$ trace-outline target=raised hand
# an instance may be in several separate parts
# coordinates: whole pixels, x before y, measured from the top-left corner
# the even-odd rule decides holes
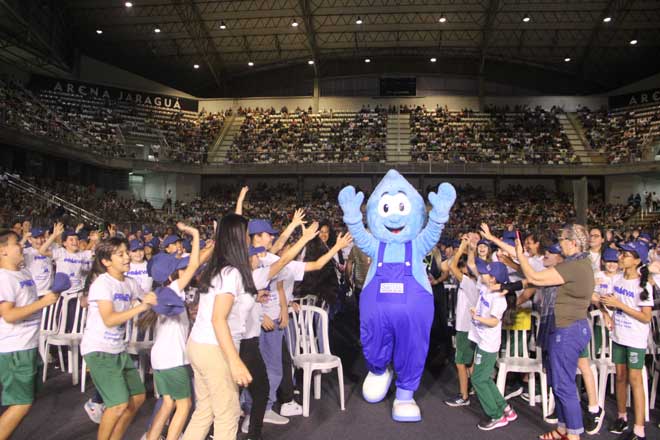
[[[291,223],[293,225],[296,227],[307,224],[304,220],[306,213],[305,215],[305,210],[301,208],[298,208],[294,213]]]
[[[348,246],[353,243],[353,239],[352,235],[348,232],[344,234],[341,233],[337,236],[336,241],[336,245],[341,249],[342,249]]]
[[[456,192],[454,188],[451,184],[444,182],[438,188],[437,193],[432,192],[428,194],[428,199],[432,207],[431,215],[436,216],[435,220],[441,223],[446,223],[449,218],[449,212],[455,201],[456,197]]]
[[[63,223],[59,222],[56,222],[53,229],[53,235],[57,236],[61,236],[61,235],[64,231],[64,227]]]
[[[239,200],[244,200],[249,190],[249,187],[247,186],[243,186],[240,191],[239,196]]]
[[[176,227],[182,232],[191,236],[198,232],[199,231],[195,228],[191,226],[187,225],[182,222],[177,222]]]
[[[361,206],[364,200],[364,194],[360,192],[356,194],[355,188],[352,186],[347,186],[340,191],[338,198],[339,203],[344,213],[344,218],[352,223],[357,222],[362,220]]]
[[[481,235],[484,239],[492,241],[493,237],[489,227],[486,223],[481,223],[480,228],[480,233]]]
[[[303,229],[302,238],[306,241],[310,241],[318,235],[319,230],[319,226],[318,222],[313,222],[310,226],[306,227],[303,224],[302,229]]]

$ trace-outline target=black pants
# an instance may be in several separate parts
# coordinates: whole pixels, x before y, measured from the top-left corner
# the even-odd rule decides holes
[[[252,377],[252,381],[248,387],[252,400],[252,405],[250,415],[250,423],[248,435],[249,438],[260,438],[263,425],[263,420],[268,400],[269,386],[266,367],[259,349],[259,337],[242,340],[240,346],[240,357],[249,371]]]
[[[283,375],[277,393],[278,401],[282,404],[290,402],[294,399],[294,387],[292,375],[292,365],[291,356],[289,352],[286,338],[282,338],[282,357]]]

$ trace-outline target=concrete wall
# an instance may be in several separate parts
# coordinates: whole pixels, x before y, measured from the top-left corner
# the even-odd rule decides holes
[[[182,91],[143,77],[138,75],[111,65],[83,55],[80,59],[79,74],[78,80],[94,83],[126,88],[134,90],[192,98],[194,97]]]
[[[613,176],[605,177],[605,193],[606,199],[609,203],[622,204],[626,204],[630,194],[635,194],[639,193],[643,198],[645,192],[654,192],[660,196],[660,176],[656,175],[629,175],[627,176]]]
[[[518,96],[514,97],[485,97],[485,105],[495,105],[500,107],[505,106],[513,107],[517,104],[525,104],[531,107],[540,106],[546,109],[556,106],[563,108],[566,112],[573,112],[580,106],[586,106],[592,109],[596,109],[607,106],[607,96]]]

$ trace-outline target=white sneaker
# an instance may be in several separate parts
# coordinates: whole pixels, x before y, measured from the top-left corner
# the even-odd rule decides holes
[[[249,433],[250,416],[251,415],[247,414],[244,419],[241,425],[241,432],[245,434]]]
[[[421,413],[419,408],[414,399],[406,401],[402,401],[395,399],[393,404],[392,413],[392,417],[394,421],[401,422],[416,422],[421,421]]]
[[[294,399],[292,401],[282,404],[280,410],[280,415],[288,417],[294,416],[298,416],[303,414],[303,410],[302,406],[298,404]]]
[[[278,414],[271,409],[266,411],[264,417],[263,422],[266,423],[274,424],[279,425],[284,425],[289,423],[289,419]]]
[[[392,370],[388,368],[383,374],[379,375],[369,372],[363,383],[362,390],[363,396],[366,401],[370,403],[377,403],[383,400],[386,396],[390,386],[393,376]]]
[[[84,408],[91,421],[97,424],[100,424],[103,415],[104,409],[104,405],[92,402],[90,398],[84,405]]]

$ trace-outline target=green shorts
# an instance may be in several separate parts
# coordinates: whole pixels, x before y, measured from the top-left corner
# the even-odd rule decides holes
[[[590,356],[590,347],[588,343],[579,355],[579,358],[589,358]]]
[[[173,399],[178,400],[192,397],[191,378],[188,367],[184,366],[181,366],[163,370],[154,370],[154,380],[156,388],[159,394],[169,396]]]
[[[93,352],[83,356],[86,362],[95,386],[102,398],[106,407],[112,407],[129,402],[129,397],[134,395],[145,394],[145,388],[130,356],[125,352],[114,354],[102,352]]]
[[[612,341],[612,360],[614,364],[626,364],[629,369],[642,369],[644,365],[646,350],[625,346]]]
[[[39,357],[36,348],[12,352],[0,353],[0,384],[2,387],[1,404],[4,406],[21,405],[27,405],[32,403],[36,392],[36,388],[39,382],[37,378]]]
[[[457,331],[455,337],[456,346],[455,359],[455,364],[471,365],[473,361],[475,348],[476,346],[474,342],[468,339],[468,332]]]

